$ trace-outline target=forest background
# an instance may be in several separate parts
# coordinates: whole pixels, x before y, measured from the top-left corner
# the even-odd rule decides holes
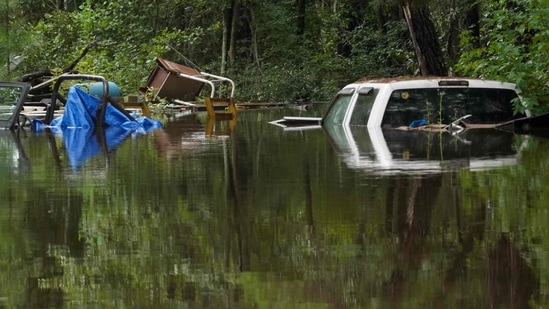
[[[236,102],[285,102],[329,100],[341,86],[361,78],[387,77],[406,75],[450,75],[494,79],[516,83],[521,88],[527,107],[536,113],[549,111],[548,89],[549,49],[549,0],[421,0],[417,1],[373,0],[160,0],[135,1],[129,0],[105,1],[77,0],[4,0],[0,5],[0,56],[4,65],[0,65],[0,77],[4,80],[16,80],[27,73],[45,70],[58,74],[80,55],[87,51],[74,69],[82,73],[102,75],[120,86],[124,94],[135,93],[144,84],[158,57],[198,68],[203,71],[229,77],[237,83]],[[23,56],[25,60],[16,66],[17,56]]]

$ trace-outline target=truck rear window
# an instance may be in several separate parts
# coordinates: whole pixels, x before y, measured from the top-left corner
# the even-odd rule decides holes
[[[472,115],[467,121],[471,123],[484,124],[502,123],[525,115],[515,115],[513,111],[513,100],[517,98],[516,92],[509,89],[475,88],[463,88],[441,88],[396,90],[392,94],[386,108],[382,122],[382,126],[391,127],[406,126],[416,120],[425,119],[428,124],[447,124],[466,115]]]

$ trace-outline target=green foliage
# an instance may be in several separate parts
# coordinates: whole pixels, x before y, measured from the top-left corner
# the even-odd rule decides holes
[[[0,5],[0,63],[2,64],[0,67],[0,76],[4,79],[11,79],[17,70],[17,66],[12,61],[15,56],[22,56],[22,48],[29,40],[28,33],[25,29],[25,24],[22,18],[22,11],[17,1],[7,0]],[[9,62],[15,65],[13,69],[8,67]]]
[[[57,11],[46,16],[46,20],[38,23],[32,31],[34,43],[26,48],[25,54],[28,58],[25,68],[29,72],[66,66],[79,56],[85,47],[92,42],[98,42],[77,65],[76,69],[84,73],[101,75],[117,83],[121,88],[124,94],[137,92],[138,87],[142,86],[149,72],[154,65],[154,59],[170,53],[168,46],[198,46],[204,32],[200,26],[191,30],[169,29],[165,27],[171,22],[159,23],[162,19],[157,16],[153,24],[148,20],[154,7],[150,4],[135,4],[131,1],[122,1],[93,4],[88,3],[81,6],[79,11],[69,13],[62,11]],[[162,13],[154,11],[157,15]]]
[[[241,1],[235,36],[235,60],[224,72],[237,83],[237,101],[265,101],[328,100],[341,85],[363,77],[380,77],[417,74],[418,66],[398,1],[375,1],[365,4],[359,1],[308,3],[305,12],[305,32],[300,36],[297,31],[297,8],[294,2]],[[75,67],[80,72],[102,75],[118,84],[124,94],[133,93],[142,86],[154,64],[154,59],[159,56],[186,65],[189,58],[204,71],[219,74],[223,64],[221,60],[223,32],[230,25],[224,25],[223,13],[231,11],[232,1],[217,2],[182,0],[142,1],[68,1],[69,6],[62,10],[53,2],[23,0],[10,2],[10,26],[0,26],[0,59],[7,59],[7,55],[24,54],[27,59],[19,69],[20,74],[49,69],[64,68],[80,55],[90,42],[98,42]],[[549,109],[547,97],[549,36],[546,6],[543,1],[513,0],[514,7],[506,2],[492,0],[481,3],[482,29],[481,38],[472,38],[470,32],[464,31],[461,23],[453,29],[461,30],[462,56],[455,68],[456,74],[499,79],[517,83],[522,90],[529,108],[537,112]],[[441,41],[448,41],[450,24],[462,22],[471,1],[459,0],[448,6],[446,1],[431,0],[429,4]],[[24,16],[21,10],[26,10],[30,13]],[[474,43],[481,41],[479,48]]]
[[[549,22],[547,18],[549,10],[544,1],[514,1],[516,8],[509,8],[506,2],[496,1],[483,2],[485,14],[483,18],[483,23],[481,38],[482,46],[475,48],[470,32],[462,33],[463,54],[456,68],[459,73],[483,78],[504,80],[516,83],[523,92],[524,98],[528,108],[536,113],[549,111],[549,105],[547,84],[549,80],[549,58],[546,54],[549,50]],[[524,109],[517,104],[517,111]]]
[[[74,14],[58,11],[48,14],[43,19],[35,25],[30,33],[31,37],[30,42],[32,43],[23,46],[26,59],[24,63],[23,68],[26,73],[48,69],[62,68],[70,64],[71,60],[76,58],[81,49],[87,44],[81,38],[82,29],[77,19]]]
[[[320,72],[318,67],[315,67],[314,59],[306,63],[301,67],[297,67],[291,63],[282,63],[270,66],[266,65],[260,70],[254,67],[249,67],[238,76],[238,90],[239,101],[274,102],[283,102],[288,103],[308,101],[312,100],[317,101],[321,101],[329,99],[337,91],[340,85],[336,82],[341,79],[339,71],[344,67],[344,61],[333,61],[329,66],[324,64],[322,68],[326,72]],[[318,59],[319,62],[323,60]]]
[[[236,49],[236,62],[228,71],[229,77],[237,82],[238,101],[277,101],[328,100],[341,85],[364,76],[398,75],[410,65],[410,52],[404,50],[407,46],[407,39],[401,23],[388,24],[389,46],[385,34],[376,29],[375,16],[360,18],[351,3],[347,4],[309,6],[306,11],[306,32],[301,36],[296,34],[296,8],[293,3],[249,2],[244,1],[240,10]],[[118,84],[124,94],[135,92],[144,82],[153,66],[155,57],[162,57],[187,65],[186,60],[191,59],[203,70],[218,73],[221,66],[222,12],[219,7],[230,8],[229,3],[214,6],[204,1],[166,0],[161,3],[151,1],[137,3],[128,0],[99,2],[85,1],[77,10],[61,11],[47,6],[36,10],[44,13],[43,19],[36,23],[30,32],[32,44],[24,46],[27,59],[23,68],[26,73],[47,69],[64,68],[80,55],[90,42],[97,42],[77,65],[76,70],[84,73],[102,75]],[[349,18],[360,19],[362,24],[348,32]],[[353,53],[349,56],[340,54],[340,48],[344,43],[351,47]],[[22,4],[28,6],[32,3],[28,1]]]
[[[257,48],[260,55],[260,63],[268,62],[274,65],[281,60],[294,59],[299,54],[287,47],[298,47],[298,38],[295,34],[295,29],[293,20],[291,7],[286,3],[272,3],[268,1],[263,1],[260,5],[256,4],[247,8],[254,17],[250,22],[251,30],[255,32]],[[248,49],[241,49],[241,56],[243,60],[248,61],[252,59],[251,55],[252,51]]]
[[[385,34],[379,29],[367,24],[361,25],[348,34],[349,43],[353,48],[352,54],[349,60],[351,64],[350,71],[353,78],[368,77],[384,77],[411,74],[419,69],[418,68],[410,41],[407,37],[407,27],[404,20],[386,23],[387,32]]]

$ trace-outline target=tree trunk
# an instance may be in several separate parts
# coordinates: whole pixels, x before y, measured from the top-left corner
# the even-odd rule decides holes
[[[297,26],[296,33],[298,36],[302,36],[305,32],[305,22],[306,4],[306,0],[297,0],[298,13],[297,16]]]
[[[443,57],[438,38],[433,24],[430,18],[430,14],[427,7],[412,7],[409,1],[403,5],[403,10],[410,34],[422,76],[434,75],[439,76],[443,76],[447,75],[447,70],[445,66]]]
[[[57,5],[57,9],[60,10],[66,11],[67,9],[67,4],[65,0],[58,0]]]
[[[480,26],[479,9],[479,5],[477,0],[467,0],[467,6],[469,8],[466,13],[465,23],[465,27],[471,31],[471,39],[473,43],[476,48],[480,47]]]
[[[384,11],[381,5],[379,5],[376,9],[377,22],[378,28],[384,36],[385,35],[387,34],[387,26],[386,28],[387,19],[384,13]]]
[[[9,18],[10,12],[9,1],[5,1],[5,8],[4,25],[6,32],[6,40],[4,48],[8,47],[7,48],[6,55],[6,59],[7,75],[10,76],[11,74],[11,57],[10,52],[11,54],[11,49],[10,26],[10,22]]]
[[[225,10],[224,8],[223,19],[222,44],[221,49],[221,75],[224,75],[227,67],[227,54],[228,50],[227,47],[229,38],[229,34],[230,30],[229,31],[230,23],[230,18],[231,12],[230,8],[226,8]]]
[[[233,0],[232,6],[231,27],[230,32],[229,55],[229,68],[230,68],[234,65],[236,58],[236,44],[237,28],[239,17],[240,5],[240,1],[238,0]]]
[[[251,39],[251,50],[253,57],[254,63],[258,66],[256,67],[260,68],[260,64],[258,47],[257,40],[257,27],[255,26],[256,22],[256,20],[254,8],[252,4],[251,3],[249,9],[250,15],[249,24]]]
[[[459,25],[459,21],[456,14],[451,14],[451,16],[448,27],[447,35],[446,48],[450,65],[456,63],[459,59],[459,50],[460,52],[459,43],[459,31],[460,33]],[[456,0],[451,0],[451,7],[452,11],[456,11]]]

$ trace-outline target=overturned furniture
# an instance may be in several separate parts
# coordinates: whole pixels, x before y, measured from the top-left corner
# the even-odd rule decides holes
[[[234,82],[228,78],[203,72],[200,72],[196,69],[163,59],[157,57],[156,65],[149,75],[145,86],[140,89],[146,96],[152,95],[157,97],[166,99],[172,103],[192,108],[197,108],[201,106],[195,102],[203,88],[204,85],[210,85],[210,95],[205,97],[204,104],[210,119],[219,120],[230,120],[236,118],[237,110],[234,100]],[[227,84],[230,86],[229,95],[222,96],[224,88],[219,84]]]

